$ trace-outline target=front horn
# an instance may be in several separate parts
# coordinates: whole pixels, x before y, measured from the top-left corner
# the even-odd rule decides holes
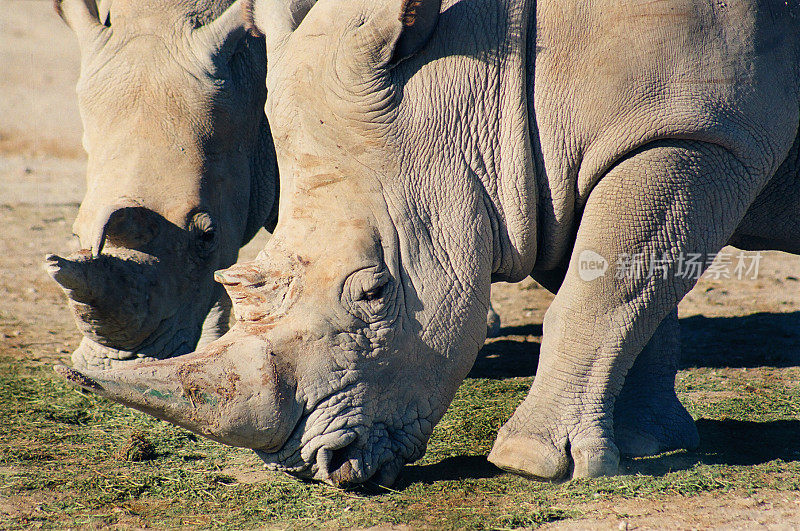
[[[234,328],[223,337],[196,352],[179,357],[97,372],[90,371],[80,372],[62,365],[56,365],[55,370],[73,385],[180,426],[215,441],[234,446],[274,452],[281,448],[299,420],[302,410],[294,395],[295,382],[292,371],[272,353],[267,342],[258,337]]]

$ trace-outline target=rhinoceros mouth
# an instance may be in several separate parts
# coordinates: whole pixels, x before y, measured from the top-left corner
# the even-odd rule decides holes
[[[306,418],[303,418],[297,425],[287,441],[281,449],[274,451],[267,449],[258,449],[254,451],[262,459],[269,470],[287,473],[298,478],[308,480],[316,479],[328,482],[340,487],[363,483],[369,480],[372,474],[351,475],[346,481],[337,481],[341,478],[334,473],[349,460],[344,457],[349,449],[358,441],[358,435],[352,430],[343,430],[319,436],[320,439],[325,439],[326,443],[316,447],[320,444],[312,440],[302,444],[302,438],[306,431]],[[364,466],[349,467],[353,470],[364,471]]]
[[[283,452],[271,453],[256,449],[256,454],[262,459],[269,470],[283,472],[303,480],[315,480],[324,482],[340,488],[363,488],[388,487],[394,482],[405,464],[412,462],[418,457],[408,455],[391,442],[386,445],[376,444],[375,437],[362,437],[353,430],[342,430],[341,432],[329,434],[325,437],[335,436],[335,440],[310,452],[301,447],[297,448],[286,457]],[[414,450],[413,455],[420,454]]]
[[[333,393],[310,408],[300,417],[287,439],[279,449],[255,449],[256,453],[270,470],[283,472],[302,479],[322,481],[341,488],[388,486],[393,483],[404,465],[417,460],[423,455],[427,439],[431,434],[416,433],[412,426],[419,426],[419,422],[384,422],[378,419],[364,419],[364,408],[353,404],[348,405],[341,397],[356,388],[353,384]],[[350,422],[342,421],[346,416]],[[327,424],[323,429],[319,424]]]
[[[336,399],[354,388],[351,384],[307,405],[303,414],[299,416],[289,435],[279,447],[254,449],[269,470],[283,472],[302,479],[320,479],[318,470],[322,456],[327,454],[329,461],[331,452],[340,451],[359,439],[355,428],[331,429],[330,424],[318,431],[316,435],[309,437],[309,433],[314,432],[317,424],[324,423],[337,416],[334,412],[323,413],[333,402],[342,407],[342,402]]]

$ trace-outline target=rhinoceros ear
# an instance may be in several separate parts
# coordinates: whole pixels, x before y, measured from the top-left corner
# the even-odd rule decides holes
[[[251,32],[265,36],[268,52],[271,54],[279,49],[294,30],[298,27],[317,0],[245,0],[245,15],[248,28]]]
[[[246,34],[248,27],[247,23],[248,5],[246,0],[237,0],[214,20],[205,25],[194,30],[193,35],[194,41],[200,48],[213,57],[219,57],[224,63],[232,56],[241,40]]]
[[[360,12],[350,25],[353,29],[343,35],[352,53],[347,59],[357,58],[355,63],[350,66],[359,76],[376,69],[391,68],[403,60],[416,53],[428,42],[437,24],[442,0],[372,0],[365,3],[368,7]]]
[[[393,65],[418,52],[429,40],[436,26],[441,7],[441,0],[401,0],[400,13],[396,20],[387,20],[383,21],[386,34],[395,38],[387,40],[391,49],[389,64]]]
[[[67,24],[75,33],[78,38],[82,51],[94,45],[98,45],[99,38],[108,28],[101,23],[99,19],[98,8],[94,0],[54,0],[54,8],[56,12]]]

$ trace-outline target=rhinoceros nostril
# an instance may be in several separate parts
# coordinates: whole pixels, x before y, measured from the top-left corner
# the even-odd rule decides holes
[[[149,243],[157,236],[159,231],[158,214],[143,207],[124,207],[113,212],[109,218],[105,230],[107,240],[118,246],[134,249],[140,249]]]
[[[356,434],[352,432],[342,434],[342,439],[335,444],[336,448],[324,448],[320,449],[317,457],[319,466],[325,477],[325,481],[342,488],[361,483],[367,479],[357,457],[358,452],[356,445],[358,438]]]

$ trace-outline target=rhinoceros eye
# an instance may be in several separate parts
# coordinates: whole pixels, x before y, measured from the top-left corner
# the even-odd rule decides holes
[[[198,252],[203,257],[207,257],[215,250],[217,242],[217,230],[213,219],[209,213],[205,212],[199,212],[194,215],[190,224],[190,233]]]
[[[364,292],[359,300],[363,300],[369,302],[374,301],[379,299],[383,296],[385,284],[365,292]]]
[[[384,315],[391,284],[391,274],[381,266],[375,266],[356,271],[346,280],[343,294],[346,305],[354,315],[367,322],[374,322],[381,319]]]

